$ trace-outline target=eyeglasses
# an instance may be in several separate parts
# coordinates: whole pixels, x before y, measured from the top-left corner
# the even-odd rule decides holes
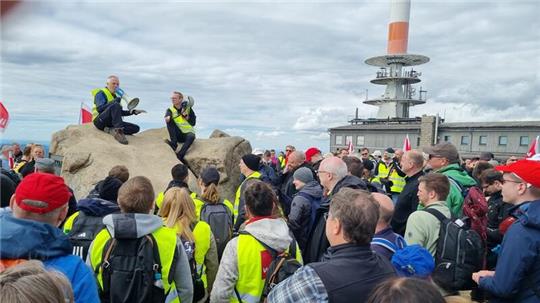
[[[317,170],[317,175],[319,175],[321,173],[325,173],[333,175],[333,173],[331,172],[320,170],[318,172]]]
[[[505,179],[504,178],[502,179],[503,183],[502,181],[503,184],[507,182],[515,183],[520,184],[518,183],[523,183],[522,181],[518,181]]]
[[[292,150],[288,149],[286,149],[286,152],[292,152]]]
[[[367,153],[361,153],[362,156],[367,156],[369,154]]]

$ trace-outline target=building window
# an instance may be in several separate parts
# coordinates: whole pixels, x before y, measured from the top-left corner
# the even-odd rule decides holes
[[[470,141],[469,143],[469,136],[461,136],[461,145],[469,145]]]
[[[507,145],[507,143],[508,139],[507,136],[499,136],[499,145]]]
[[[447,135],[445,136],[444,137],[444,141],[446,142],[450,142],[451,138],[451,136]]]
[[[520,136],[520,146],[528,146],[530,142],[529,141],[529,137],[527,136]]]
[[[487,136],[483,135],[479,136],[479,145],[487,145]]]
[[[343,145],[343,136],[341,135],[336,135],[335,138],[335,144],[338,145]]]
[[[358,136],[357,137],[356,145],[359,146],[363,146],[365,143],[365,137],[360,135]]]
[[[420,145],[420,137],[421,136],[417,137],[416,146],[419,147]]]
[[[348,146],[349,142],[352,143],[352,135],[347,135],[345,138],[345,144],[347,144]]]

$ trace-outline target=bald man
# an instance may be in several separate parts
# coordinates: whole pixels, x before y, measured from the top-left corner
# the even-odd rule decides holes
[[[395,252],[395,251],[404,247],[405,245],[405,241],[403,237],[393,231],[390,225],[394,211],[394,204],[390,197],[381,193],[372,193],[373,196],[379,204],[379,219],[377,223],[374,236],[371,243],[371,249],[380,255],[390,260]]]
[[[298,192],[293,183],[293,175],[295,171],[301,167],[307,167],[312,172],[314,180],[317,177],[310,164],[306,162],[306,158],[303,151],[292,151],[288,156],[288,160],[285,168],[282,172],[279,177],[280,190],[279,199],[286,216],[290,213],[290,208],[292,201],[294,195]]]

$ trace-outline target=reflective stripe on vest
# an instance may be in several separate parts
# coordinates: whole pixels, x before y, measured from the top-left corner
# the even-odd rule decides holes
[[[173,229],[165,227],[161,227],[152,233],[157,243],[162,269],[162,281],[164,286],[164,290],[167,295],[166,302],[180,302],[176,289],[175,283],[174,279],[170,285],[169,282],[169,276],[175,274],[170,272],[177,243],[177,238],[176,231]],[[91,266],[95,273],[99,289],[103,290],[102,270],[101,267],[104,247],[111,237],[107,229],[103,229],[96,237],[92,244],[89,254]]]
[[[94,99],[92,111],[92,121],[99,115],[95,101],[95,97],[100,91],[104,93],[107,99],[107,103],[108,103],[112,102],[115,98],[107,88],[98,88],[93,90],[92,91],[92,95]]]
[[[65,234],[69,234],[69,233],[72,229],[75,219],[79,216],[80,212],[81,211],[78,211],[74,213],[67,219],[66,220],[63,227],[63,231]]]
[[[194,133],[194,131],[193,127],[179,112],[174,106],[172,106],[168,109],[170,110],[172,114],[172,118],[176,125],[180,130],[183,134],[190,133]]]
[[[203,207],[205,203],[197,194],[193,192],[191,195],[192,198],[194,202],[197,220],[200,220],[200,215],[202,208]],[[231,211],[229,212],[233,213],[233,205],[228,199],[225,199],[221,202]]]
[[[260,179],[261,175],[258,171],[254,172],[248,176],[247,176],[245,180],[241,183],[236,192],[234,204],[233,214],[234,216],[234,222],[235,224],[238,216],[238,211],[240,200],[241,193],[242,187],[245,183],[247,181],[250,179]]]
[[[266,249],[253,236],[245,234],[240,234],[238,237],[237,249],[238,275],[238,279],[236,284],[236,288],[243,302],[255,303],[260,301],[265,282],[265,278],[262,273],[263,272],[261,256]],[[296,254],[296,258],[301,264],[303,263],[300,250],[297,244]],[[234,291],[229,302],[239,302]]]

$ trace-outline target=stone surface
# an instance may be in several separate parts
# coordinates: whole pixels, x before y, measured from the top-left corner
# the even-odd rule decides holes
[[[130,170],[130,177],[141,175],[148,177],[152,182],[156,194],[164,190],[171,179],[170,171],[173,166],[179,162],[170,147],[164,143],[164,138],[168,138],[166,128],[148,130],[132,136],[126,136],[130,144],[126,145],[119,144],[111,135],[98,130],[91,124],[85,125],[74,125],[53,134],[50,147],[51,155],[63,156],[63,161],[61,174],[69,185],[74,191],[77,199],[84,198],[93,187],[95,183],[107,176],[109,170],[116,165],[125,165]],[[239,180],[240,173],[238,164],[242,156],[251,152],[251,145],[247,140],[236,136],[230,136],[216,129],[210,139],[196,139],[186,155],[186,161],[192,173],[188,182],[192,191],[199,192],[196,179],[202,169],[208,165],[215,165],[220,173],[221,177],[219,188],[222,196],[229,199],[233,199]]]

